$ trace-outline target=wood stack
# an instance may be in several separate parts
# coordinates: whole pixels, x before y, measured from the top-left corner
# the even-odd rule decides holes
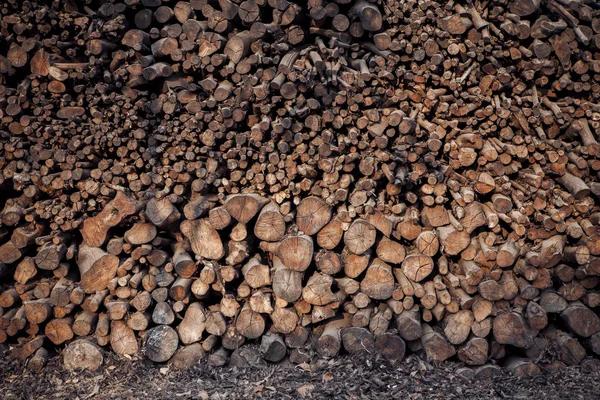
[[[586,354],[600,354],[599,281],[600,270],[599,147],[596,137],[600,129],[600,11],[591,3],[562,0],[517,0],[490,2],[345,0],[297,2],[286,0],[126,0],[101,4],[8,2],[1,21],[0,94],[0,187],[6,195],[0,202],[0,343],[14,344],[14,354],[39,369],[52,347],[90,336],[95,344],[76,342],[81,349],[109,346],[120,355],[142,352],[154,361],[185,365],[208,354],[210,362],[220,364],[247,341],[260,340],[262,358],[275,362],[287,355],[295,362],[336,355],[343,349],[350,353],[380,353],[392,360],[402,359],[407,349],[440,361],[455,356],[470,366],[493,361],[523,371],[536,368],[514,355],[540,359],[551,348],[565,364],[578,364]]]

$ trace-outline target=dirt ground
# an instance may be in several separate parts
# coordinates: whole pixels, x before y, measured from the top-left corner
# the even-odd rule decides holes
[[[532,378],[517,378],[504,371],[501,376],[485,380],[469,381],[454,373],[460,365],[451,363],[436,365],[427,364],[415,356],[411,356],[398,365],[347,358],[340,358],[318,364],[294,366],[274,365],[244,369],[234,368],[215,368],[202,363],[186,371],[175,371],[164,365],[156,365],[145,360],[108,358],[99,371],[74,373],[63,370],[61,356],[52,358],[40,374],[33,374],[16,361],[6,358],[0,361],[0,400],[33,399],[96,399],[100,400],[127,399],[167,399],[171,400],[188,399],[329,399],[534,399],[600,399],[600,374],[581,367],[566,368],[556,372],[547,372]]]

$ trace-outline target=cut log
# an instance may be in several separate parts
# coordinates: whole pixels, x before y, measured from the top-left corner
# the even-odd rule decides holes
[[[386,300],[390,298],[394,289],[394,283],[395,285],[394,277],[392,273],[392,268],[380,259],[376,258],[368,268],[365,277],[361,282],[360,287],[361,291],[372,299],[379,300]]]
[[[276,254],[286,268],[296,271],[303,272],[308,268],[312,260],[313,254],[313,241],[311,237],[306,235],[299,235],[295,236],[287,236],[280,242],[277,248]]]
[[[484,365],[488,358],[488,350],[489,346],[488,341],[484,338],[475,337],[475,338],[470,339],[462,346],[461,346],[457,352],[458,358],[466,364],[476,366],[480,365]]]
[[[185,316],[177,328],[178,333],[182,343],[186,345],[194,343],[200,340],[205,329],[206,317],[205,309],[200,302],[194,302],[186,310]]]
[[[115,277],[119,263],[118,257],[109,254],[98,248],[90,247],[83,245],[79,250],[77,262],[79,269],[81,280],[81,288],[87,293],[91,293],[105,289],[110,281]]]
[[[341,329],[348,327],[351,323],[352,315],[345,314],[343,318],[332,321],[326,324],[324,330],[317,340],[316,347],[317,352],[320,356],[328,358],[336,356],[341,349],[342,345]]]
[[[145,337],[143,350],[146,357],[155,362],[166,362],[174,355],[178,347],[179,339],[176,331],[169,326],[163,325],[151,329],[146,332]]]
[[[426,354],[428,360],[444,361],[456,354],[454,346],[447,341],[442,334],[433,330],[428,324],[422,324],[423,328],[423,332],[421,338],[421,343]]]
[[[341,330],[342,343],[344,348],[349,354],[356,355],[362,354],[363,355],[370,355],[374,353],[375,347],[375,343],[372,335],[368,329],[359,327],[346,327]]]
[[[402,271],[408,279],[414,282],[419,282],[429,276],[433,270],[433,261],[430,257],[423,254],[414,254],[406,257],[406,258],[402,263]]]
[[[101,348],[95,344],[85,339],[79,339],[69,344],[62,353],[65,370],[66,369],[71,371],[85,369],[83,370],[95,371],[103,364],[103,356]]]
[[[213,260],[220,260],[225,254],[225,250],[218,232],[213,228],[208,220],[201,219],[192,221],[188,220],[183,221],[180,226],[181,232],[189,239],[192,249],[196,255]]]
[[[521,348],[529,348],[533,343],[533,338],[535,334],[524,319],[522,315],[513,312],[509,312],[497,316],[493,321],[493,335],[497,342],[501,344],[507,344]]]
[[[111,326],[110,331],[110,343],[113,351],[118,354],[132,355],[138,353],[138,344],[133,330],[126,325],[123,321],[114,321]],[[101,325],[99,321],[98,326]],[[96,332],[98,335],[98,330]]]
[[[573,302],[559,314],[561,318],[572,332],[579,336],[587,338],[600,331],[600,319],[595,313],[580,302]]]
[[[387,360],[393,363],[399,362],[403,360],[406,352],[406,345],[403,339],[397,335],[392,333],[386,333],[379,335],[375,338],[375,351],[383,356]]]
[[[328,223],[331,218],[331,208],[322,198],[311,196],[302,200],[298,206],[296,213],[296,217],[298,229],[308,235],[312,235],[316,234]]]
[[[286,228],[285,220],[278,207],[275,203],[271,202],[262,208],[254,226],[254,233],[257,238],[261,240],[275,242],[281,240],[285,234]]]
[[[374,245],[376,237],[376,229],[368,221],[359,219],[360,220],[355,220],[345,233],[344,236],[344,243],[349,250],[353,253],[359,255],[364,253]]]

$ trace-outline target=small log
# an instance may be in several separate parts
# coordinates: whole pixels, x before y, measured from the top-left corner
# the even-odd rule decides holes
[[[376,353],[380,354],[387,360],[393,363],[399,362],[403,360],[406,352],[406,345],[403,339],[397,335],[392,333],[384,333],[384,334],[376,336],[375,341],[375,349]]]
[[[407,278],[414,282],[419,282],[429,276],[433,270],[433,261],[430,257],[423,254],[414,254],[406,257],[406,258],[402,263],[402,271]]]
[[[342,319],[338,319],[331,321],[325,325],[325,327],[322,333],[317,340],[316,347],[317,352],[320,356],[328,358],[335,357],[339,352],[341,350],[342,344],[341,330],[349,326],[351,322],[351,315],[345,314]]]
[[[396,324],[399,334],[401,338],[407,341],[413,341],[421,338],[423,332],[420,319],[419,306],[415,306],[411,309],[406,309],[400,314],[396,316]]]
[[[146,357],[155,362],[166,362],[174,355],[178,347],[179,342],[179,338],[176,331],[169,326],[163,325],[151,329],[146,332],[144,340],[144,345],[143,350]]]
[[[372,335],[368,329],[359,327],[346,327],[341,330],[341,336],[344,349],[350,354],[355,355],[361,354],[368,355],[373,354],[375,349],[375,343]]]
[[[134,331],[126,325],[126,323],[122,321],[114,321],[111,326],[110,331],[110,343],[113,351],[118,354],[132,355],[138,353],[138,343],[136,339]],[[99,319],[98,326],[100,326],[100,317]],[[96,332],[98,335],[98,328]]]
[[[282,360],[286,356],[287,352],[287,348],[285,344],[281,335],[274,333],[268,333],[262,336],[261,343],[259,351],[263,359],[267,361],[276,363]]]
[[[285,221],[277,205],[273,201],[263,207],[260,212],[254,227],[254,233],[257,238],[261,240],[275,242],[281,240],[285,234],[286,228]]]
[[[302,272],[306,270],[312,261],[313,253],[313,241],[311,237],[306,235],[299,235],[295,236],[286,236],[279,244],[276,251],[276,255],[280,259],[284,266],[292,270]]]
[[[313,235],[318,233],[331,219],[331,207],[322,199],[314,196],[310,196],[302,200],[298,206],[296,212],[296,217],[298,229],[308,235]]]
[[[211,226],[209,221],[204,219],[190,221],[190,220],[183,221],[180,226],[181,232],[189,239],[192,249],[196,255],[213,260],[220,260],[225,254],[225,250],[218,232]]]
[[[204,308],[200,302],[194,302],[186,310],[185,316],[177,328],[181,342],[185,345],[194,343],[200,340],[205,329],[206,317],[206,313]]]
[[[493,321],[493,334],[496,341],[501,344],[507,344],[521,348],[529,348],[533,343],[533,338],[535,334],[524,319],[522,315],[513,312],[509,312],[497,316]]]
[[[110,281],[115,277],[119,263],[118,257],[109,254],[98,248],[82,245],[79,250],[77,262],[79,268],[81,280],[81,287],[86,293],[90,293],[105,289]]]
[[[458,358],[466,364],[476,366],[480,365],[484,365],[488,358],[488,352],[489,346],[488,342],[485,338],[475,337],[470,339],[462,346],[461,346],[457,352]]]
[[[471,327],[474,321],[473,313],[469,310],[461,310],[456,313],[448,315],[444,320],[444,333],[446,337],[451,344],[458,345],[464,343],[468,338],[471,331]]]
[[[74,335],[72,330],[73,318],[71,317],[65,317],[67,318],[54,319],[49,322],[48,323],[45,328],[45,334],[52,343],[59,345],[63,343],[72,339]]]
[[[358,219],[353,222],[344,235],[344,242],[347,248],[353,253],[359,255],[364,253],[374,245],[376,237],[376,229],[368,222],[366,220]]]
[[[600,331],[600,319],[595,313],[580,302],[573,302],[565,309],[560,314],[560,316],[570,330],[579,336],[587,338]]]
[[[85,339],[79,339],[69,344],[62,353],[64,366],[66,370],[72,371],[84,369],[83,370],[95,371],[103,364],[103,356],[102,351],[99,346]]]
[[[434,360],[443,361],[455,355],[456,353],[454,346],[447,341],[442,334],[433,330],[427,323],[422,325],[423,332],[421,338],[421,343],[426,354],[428,360]]]
[[[371,298],[377,300],[386,300],[390,298],[394,289],[395,282],[391,267],[377,257],[371,264],[367,270],[365,277],[361,282],[360,287],[361,291]]]

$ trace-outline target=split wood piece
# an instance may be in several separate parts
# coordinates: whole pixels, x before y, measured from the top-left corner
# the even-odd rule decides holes
[[[437,228],[438,236],[440,241],[443,248],[444,253],[451,256],[457,255],[468,247],[471,241],[471,238],[468,232],[464,230],[460,231],[456,229],[453,225],[448,225],[446,226],[442,226]]]
[[[173,252],[172,262],[175,270],[181,277],[186,278],[190,278],[194,275],[197,270],[197,267],[195,262],[187,251],[185,245],[182,243],[175,243],[172,248]]]
[[[201,257],[213,260],[220,260],[225,254],[225,250],[219,234],[212,226],[208,220],[204,219],[198,220],[186,220],[181,223],[180,228],[182,233],[189,239],[191,247],[195,254]]]
[[[278,332],[284,334],[291,334],[297,327],[299,319],[298,315],[292,309],[286,308],[282,308],[276,307],[274,311],[270,316],[273,323],[272,328]]]
[[[399,362],[403,360],[406,353],[406,345],[403,339],[396,334],[388,332],[380,335],[376,336],[375,341],[375,351],[383,356],[387,360],[393,363]]]
[[[305,287],[302,290],[302,298],[310,304],[318,306],[324,306],[337,300],[336,295],[330,290],[333,283],[333,279],[331,276],[315,272],[308,280]]]
[[[315,262],[320,272],[330,275],[334,275],[341,271],[342,267],[342,261],[340,255],[334,252],[326,250],[320,250],[315,257]]]
[[[458,358],[466,364],[474,366],[484,365],[488,358],[489,344],[486,338],[475,337],[468,340],[464,345],[459,348],[457,352]]]
[[[72,329],[73,321],[73,317],[67,317],[65,318],[53,319],[46,325],[44,333],[49,340],[56,345],[59,345],[63,343],[72,339],[74,335]]]
[[[39,373],[43,369],[46,364],[49,357],[49,353],[47,349],[43,348],[38,349],[33,356],[29,361],[27,365],[27,368],[34,373]]]
[[[256,40],[250,31],[242,31],[228,40],[224,50],[224,54],[228,56],[231,61],[235,64],[237,64],[245,57],[249,54],[251,47],[252,43]]]
[[[91,334],[95,329],[98,316],[96,313],[88,312],[89,311],[84,311],[77,315],[73,324],[72,328],[75,335],[80,336],[86,336]]]
[[[204,196],[199,196],[192,200],[183,207],[183,213],[186,219],[191,220],[197,219],[203,217],[215,207],[217,199],[216,196],[210,195],[206,195]],[[168,214],[164,213],[167,220],[175,220],[174,215],[178,215],[175,213],[176,209],[173,205],[173,212]],[[158,226],[157,222],[163,219],[161,218],[158,220],[150,220]],[[167,212],[169,207],[166,204]],[[146,214],[148,214],[148,205]],[[169,222],[168,226],[172,222]],[[215,225],[215,229],[218,229]]]
[[[317,244],[321,247],[328,250],[332,250],[337,247],[341,240],[344,233],[343,227],[343,223],[338,218],[334,218],[319,231],[317,235]]]
[[[265,320],[261,314],[252,310],[249,303],[245,303],[238,315],[235,325],[236,330],[244,337],[250,339],[255,339],[261,336],[265,329]]]
[[[552,327],[545,331],[544,336],[546,338],[550,341],[560,360],[568,366],[577,365],[583,360],[586,355],[586,351],[577,339],[576,339],[567,333],[559,330]]]
[[[463,343],[468,339],[474,319],[473,313],[469,310],[461,310],[456,313],[448,315],[444,320],[444,333],[446,337],[451,344],[458,345]]]
[[[416,247],[419,252],[427,256],[432,257],[438,253],[439,249],[439,241],[435,231],[426,230],[420,233],[416,239],[415,244]]]
[[[113,321],[110,328],[110,343],[113,351],[118,354],[132,355],[138,353],[138,343],[136,339],[134,331],[126,325],[126,323],[122,321]],[[100,326],[100,321],[97,325]],[[96,332],[98,335],[98,328]]]
[[[580,178],[567,172],[562,176],[556,178],[556,181],[566,188],[575,198],[576,200],[580,200],[584,197],[589,195],[591,191],[589,186]]]
[[[136,223],[130,229],[126,231],[124,235],[124,239],[129,243],[133,245],[140,245],[152,242],[152,240],[156,237],[157,233],[157,229],[153,224],[149,223]]]
[[[170,360],[170,365],[174,368],[178,370],[186,370],[198,364],[205,356],[205,352],[200,343],[196,343],[186,346],[180,347]]]
[[[20,346],[12,348],[11,355],[14,357],[24,362],[27,359],[39,349],[43,346],[46,341],[46,337],[44,335],[40,335]]]
[[[539,366],[532,360],[515,356],[511,356],[505,361],[504,367],[510,371],[514,375],[518,377],[528,377],[540,375],[542,372]]]
[[[401,338],[407,341],[413,341],[418,339],[422,337],[423,332],[421,324],[421,318],[418,305],[416,305],[411,309],[404,309],[404,311],[398,315],[396,315],[396,324],[399,334]]]
[[[287,352],[287,348],[281,335],[269,332],[261,337],[261,343],[259,351],[263,359],[267,361],[275,363],[280,361],[286,356]]]
[[[560,235],[555,235],[545,240],[541,243],[540,258],[540,265],[545,268],[550,268],[556,266],[562,260],[564,248],[567,240],[566,236]]]
[[[600,331],[600,319],[595,313],[580,302],[572,302],[566,309],[561,312],[560,316],[570,330],[579,336],[587,338]]]
[[[227,198],[226,203],[226,210],[234,219],[243,224],[247,224],[265,205],[269,203],[269,200],[255,194],[242,194],[238,195],[233,195]]]
[[[360,255],[355,254],[345,249],[346,250],[342,253],[342,257],[344,262],[344,272],[347,277],[354,279],[359,277],[366,269],[369,264],[371,253],[370,249],[364,253]]]
[[[224,206],[220,206],[222,207],[218,207],[212,208],[209,212],[209,216],[208,218],[210,223],[214,228],[218,230],[222,230],[226,228],[231,224],[233,220],[232,220],[231,216]]]
[[[79,269],[81,280],[81,288],[87,293],[92,293],[106,288],[108,284],[115,276],[119,265],[119,261],[118,257],[109,254],[98,248],[82,245],[79,250],[77,262]]]
[[[372,3],[365,0],[358,0],[349,11],[349,17],[352,19],[357,18],[359,19],[363,29],[371,32],[380,30],[382,28],[383,20],[381,13],[376,5]]]
[[[511,12],[521,17],[525,17],[534,13],[539,9],[542,1],[540,0],[514,0],[509,4],[509,8]]]
[[[133,200],[129,198],[121,191],[117,191],[115,198],[109,202],[99,214],[94,217],[85,219],[82,227],[80,231],[86,244],[91,247],[99,247],[105,242],[107,233],[110,228],[116,226],[126,217],[135,213],[137,209],[137,205]]]
[[[25,310],[25,314],[27,319],[29,323],[38,325],[42,324],[46,321],[52,317],[52,307],[50,303],[49,299],[39,299],[37,300],[24,302]]]
[[[526,312],[525,316],[530,327],[535,330],[541,330],[545,328],[548,324],[548,317],[547,313],[542,306],[530,300],[527,305]]]
[[[251,288],[257,289],[261,287],[266,286],[271,284],[271,279],[268,266],[260,263],[259,257],[255,256],[248,261],[242,268],[242,273],[246,281]]]

